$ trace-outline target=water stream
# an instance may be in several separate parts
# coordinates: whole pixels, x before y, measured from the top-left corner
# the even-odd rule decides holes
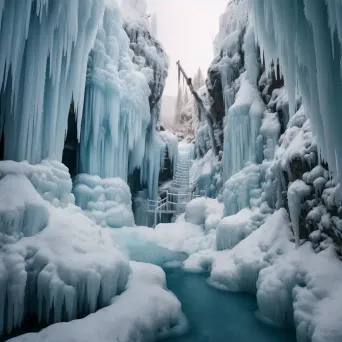
[[[208,274],[196,274],[184,272],[180,267],[164,267],[168,288],[175,294],[182,304],[182,309],[189,322],[189,332],[183,336],[166,340],[168,342],[292,342],[296,341],[294,330],[274,328],[259,321],[256,316],[257,304],[255,297],[247,294],[226,292],[215,289],[207,284]],[[163,267],[165,265],[174,266],[186,259],[187,254],[173,252],[139,238],[135,235],[122,235],[118,229],[115,241],[129,251],[130,260],[152,263]]]
[[[178,268],[166,269],[167,281],[168,288],[175,293],[182,304],[182,308],[189,322],[190,329],[187,334],[178,338],[173,338],[166,341],[169,342],[279,342],[296,342],[294,331],[291,329],[280,329],[271,327],[262,323],[256,318],[255,313],[257,309],[257,305],[255,297],[245,294],[225,292],[213,288],[206,283],[206,279],[209,275],[187,273]]]

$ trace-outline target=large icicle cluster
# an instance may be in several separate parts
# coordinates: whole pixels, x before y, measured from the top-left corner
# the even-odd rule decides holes
[[[116,3],[103,0],[66,1],[50,0],[32,0],[17,2],[3,0],[0,9],[0,50],[0,86],[1,90],[0,135],[4,132],[4,159],[20,161],[25,160],[34,165],[45,158],[61,161],[70,107],[76,113],[79,148],[78,172],[84,172],[104,178],[119,177],[127,181],[129,174],[136,168],[142,168],[152,161],[156,176],[159,172],[147,150],[155,139],[146,135],[156,135],[153,123],[159,116],[159,101],[164,88],[168,65],[168,59],[161,45],[150,35],[146,16],[123,23],[121,11]],[[138,2],[140,10],[146,14],[146,4]],[[149,187],[156,187],[156,180],[146,182]]]
[[[121,15],[118,6],[107,6],[104,14],[103,25],[99,28],[94,47],[89,56],[84,110],[80,146],[80,152],[81,172],[97,175],[104,178],[111,177],[119,177],[127,181],[129,157],[130,151],[134,151],[134,160],[130,162],[135,167],[140,166],[144,157],[146,129],[150,121],[150,108],[148,99],[150,94],[148,82],[153,76],[153,70],[146,68],[140,72],[132,60],[132,52],[129,47],[129,40],[122,27]]]
[[[1,95],[0,134],[4,130],[5,159],[10,159],[18,161],[27,160],[31,163],[39,163],[43,158],[52,157],[57,160],[61,161],[70,104],[73,102],[79,117],[79,134],[83,105],[85,82],[85,76],[88,54],[92,47],[104,8],[105,0],[77,0],[73,1],[37,0],[17,1],[5,0],[1,1],[0,12],[1,27],[0,34],[0,75]]]
[[[226,108],[226,114],[224,132],[224,177],[226,181],[231,176],[242,169],[247,161],[254,162],[261,162],[262,158],[262,146],[258,137],[260,133],[261,122],[264,111],[264,105],[256,88],[252,86],[250,82],[246,78],[245,74],[242,74],[240,87],[235,97],[235,101],[230,107]]]
[[[266,66],[270,67],[272,61],[279,61],[289,97],[290,111],[293,116],[296,108],[295,98],[297,90],[302,95],[305,108],[310,117],[313,129],[317,137],[317,141],[323,157],[328,162],[330,170],[336,173],[342,169],[342,147],[340,143],[340,132],[342,125],[340,110],[342,106],[342,71],[341,67],[342,59],[342,2],[338,0],[317,1],[303,0],[285,2],[281,1],[255,1],[251,0],[249,4],[251,9],[252,18],[259,44],[265,58]]]

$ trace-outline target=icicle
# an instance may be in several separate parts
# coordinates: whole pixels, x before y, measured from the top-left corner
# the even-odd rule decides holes
[[[340,132],[342,125],[342,119],[339,112],[342,105],[342,70],[341,66],[342,56],[341,52],[342,40],[342,2],[333,0],[319,1],[302,0],[285,2],[279,1],[270,2],[265,0],[256,1],[250,0],[249,3],[256,35],[267,62],[265,67],[269,67],[269,61],[276,61],[278,57],[284,79],[286,88],[289,94],[290,115],[293,115],[296,105],[296,87],[303,98],[303,102],[312,124],[323,159],[328,162],[330,170],[335,174],[342,169],[342,147],[340,143]]]
[[[83,105],[87,56],[93,44],[98,25],[101,20],[104,8],[104,0],[61,1],[35,0],[20,1],[2,0],[0,4],[1,21],[0,38],[0,79],[2,94],[10,104],[6,105],[3,115],[5,136],[5,148],[4,155],[5,159],[20,160],[27,160],[32,163],[37,163],[45,157],[52,157],[61,161],[70,103],[73,97],[77,113],[82,114]],[[32,65],[40,65],[34,69]]]

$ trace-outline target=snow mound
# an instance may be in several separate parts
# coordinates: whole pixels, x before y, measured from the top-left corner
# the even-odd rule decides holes
[[[212,229],[215,229],[217,225],[223,216],[223,204],[218,202],[216,199],[207,198],[203,197],[199,197],[192,200],[186,205],[186,209],[184,218],[186,221],[196,225],[202,225],[205,229],[206,232],[208,232]]]
[[[85,174],[80,174],[75,177],[73,193],[75,194],[76,204],[82,208],[86,214],[98,224],[104,227],[119,228],[125,226],[134,226],[134,217],[132,211],[131,195],[130,190],[126,182],[119,178],[110,178],[102,179],[97,176],[92,176]]]
[[[44,228],[46,227],[49,219],[49,214],[46,203],[34,188],[28,179],[23,176],[8,175],[1,179],[0,180],[0,233],[8,235],[15,235],[16,237],[25,236],[31,236],[36,234]]]
[[[259,271],[263,268],[269,265],[268,260],[264,256],[269,249],[280,254],[287,245],[283,243],[285,242],[290,234],[290,230],[287,230],[288,224],[288,216],[285,210],[281,209],[270,216],[262,226],[253,232],[245,239],[240,242],[231,250],[219,252],[216,256],[210,278],[210,283],[220,288],[232,291],[244,291],[254,293],[256,292],[256,283]]]
[[[242,240],[244,239],[256,229],[259,227],[260,223],[261,216],[259,208],[252,210],[248,208],[244,208],[234,215],[228,216],[222,219],[219,223],[216,229],[216,246],[217,250],[223,250],[232,248]]]
[[[159,267],[152,265],[130,262],[132,271],[126,289],[123,293],[112,300],[111,305],[92,314],[81,320],[77,320],[67,323],[61,323],[55,324],[37,333],[23,335],[19,337],[11,339],[12,342],[71,342],[92,342],[96,340],[100,342],[121,341],[134,341],[138,342],[159,340],[168,337],[174,337],[185,333],[188,328],[187,321],[181,310],[181,304],[171,292],[166,290],[165,274]]]
[[[15,196],[14,207],[18,207],[23,201],[26,205],[25,210],[29,210],[28,203],[38,203],[39,212],[28,211],[29,215],[35,214],[34,218],[26,218],[22,221],[24,226],[23,232],[37,233],[48,218],[48,222],[46,226],[39,234],[28,237],[23,237],[17,241],[11,239],[6,235],[1,235],[0,266],[0,331],[10,332],[12,328],[19,327],[27,314],[36,314],[40,322],[48,323],[74,319],[78,317],[95,311],[100,307],[108,305],[113,297],[124,290],[129,272],[129,266],[127,260],[114,246],[110,235],[85,216],[79,208],[71,204],[66,208],[55,208],[49,203],[43,201],[28,181],[22,176],[7,176],[1,180],[1,186],[13,186],[14,182],[29,192],[21,198]],[[14,215],[21,215],[20,209]],[[13,220],[20,221],[15,216]]]
[[[71,193],[72,187],[72,183],[68,169],[66,166],[59,162],[54,160],[43,160],[40,164],[34,165],[29,164],[27,161],[20,162],[10,161],[0,161],[0,179],[6,175],[22,175],[27,177],[31,182],[34,187],[41,196],[52,204],[57,207],[59,206],[64,207],[68,205],[68,203],[74,203],[74,197]]]

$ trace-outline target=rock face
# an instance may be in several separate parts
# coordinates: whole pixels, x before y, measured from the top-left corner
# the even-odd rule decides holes
[[[160,42],[156,40],[145,26],[137,22],[130,22],[126,21],[124,24],[124,28],[130,40],[130,47],[134,53],[133,61],[142,68],[147,67],[153,70],[153,77],[149,83],[151,93],[149,99],[151,113],[154,108],[160,101],[165,86],[165,82],[168,75],[168,64],[169,66],[168,58]]]
[[[77,156],[79,152],[79,145],[77,137],[77,122],[74,107],[71,103],[68,119],[68,127],[67,134],[64,146],[62,161],[62,163],[68,167],[71,177],[74,177],[77,173]]]

